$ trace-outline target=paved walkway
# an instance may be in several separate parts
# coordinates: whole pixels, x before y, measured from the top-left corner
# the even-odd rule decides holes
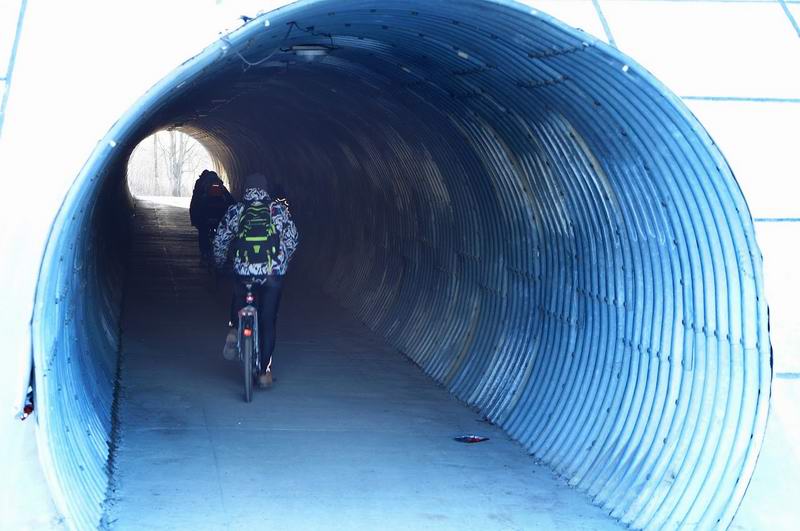
[[[229,286],[216,287],[197,265],[196,241],[185,209],[142,201],[138,206],[134,248],[123,315],[123,357],[119,447],[116,464],[114,502],[108,514],[112,530],[171,529],[388,530],[459,529],[575,529],[590,530],[621,529],[602,511],[539,465],[517,444],[458,401],[416,367],[327,298],[291,278],[284,294],[275,359],[276,384],[271,390],[257,391],[251,404],[243,403],[239,365],[222,359],[220,352],[225,332]],[[491,437],[479,445],[453,442],[453,436],[476,432]]]

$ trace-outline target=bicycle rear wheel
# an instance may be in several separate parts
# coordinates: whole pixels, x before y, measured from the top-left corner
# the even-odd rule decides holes
[[[243,337],[242,357],[244,377],[244,400],[248,403],[252,401],[253,385],[254,376],[253,371],[254,342],[252,337]]]

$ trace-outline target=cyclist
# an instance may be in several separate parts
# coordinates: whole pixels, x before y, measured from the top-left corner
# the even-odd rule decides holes
[[[217,268],[221,268],[226,261],[230,250],[234,250],[233,263],[235,277],[231,316],[223,354],[226,359],[231,360],[237,356],[238,312],[245,304],[246,283],[251,282],[259,319],[259,348],[263,373],[257,376],[259,385],[265,387],[272,384],[272,358],[276,335],[276,321],[283,283],[289,261],[298,246],[298,233],[293,222],[285,199],[273,200],[267,191],[268,183],[264,174],[254,173],[244,179],[242,200],[230,206],[218,228],[214,241],[214,255]]]
[[[216,172],[205,169],[196,180],[190,205],[190,220],[192,225],[198,229],[198,243],[202,263],[212,263],[213,257],[211,246],[211,231],[217,227],[230,205],[234,203],[233,198]]]

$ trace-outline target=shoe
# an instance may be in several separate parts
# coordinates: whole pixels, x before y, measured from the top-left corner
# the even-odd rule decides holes
[[[237,328],[230,328],[228,333],[226,337],[225,345],[223,349],[223,356],[226,360],[230,361],[236,359],[238,352],[237,344],[238,340]]]
[[[271,386],[273,382],[272,372],[269,370],[263,373],[258,376],[258,384],[260,388],[267,388]]]

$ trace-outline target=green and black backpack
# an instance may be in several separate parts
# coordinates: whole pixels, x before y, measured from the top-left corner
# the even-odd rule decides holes
[[[280,236],[271,216],[269,204],[259,201],[245,202],[239,221],[239,227],[235,247],[235,260],[244,264],[259,266],[264,265],[267,273],[271,270],[278,257],[280,246]]]

